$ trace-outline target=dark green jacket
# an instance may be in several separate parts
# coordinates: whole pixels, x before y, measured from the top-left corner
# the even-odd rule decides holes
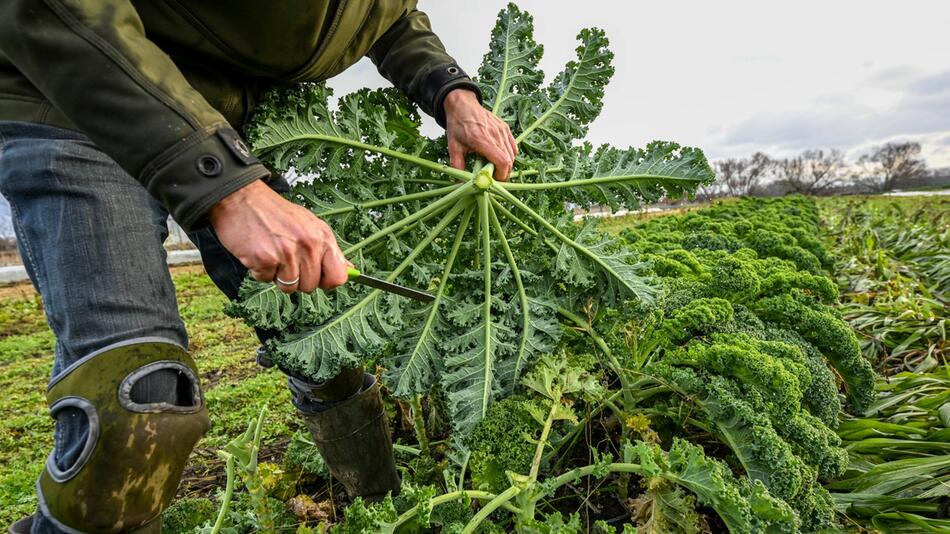
[[[416,0],[227,0],[0,0],[0,119],[43,123],[81,131],[151,192],[187,230],[202,223],[209,208],[225,196],[255,180],[269,175],[236,133],[254,107],[262,90],[274,84],[325,80],[345,70],[364,56],[369,56],[383,75],[443,124],[441,102],[450,88],[473,86],[431,30],[427,16],[415,8]]]

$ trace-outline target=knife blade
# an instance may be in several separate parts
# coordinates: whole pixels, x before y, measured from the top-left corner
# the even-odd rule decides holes
[[[357,269],[352,267],[348,269],[348,280],[356,283],[423,302],[430,302],[434,300],[434,296],[419,290],[403,286],[363,274]]]

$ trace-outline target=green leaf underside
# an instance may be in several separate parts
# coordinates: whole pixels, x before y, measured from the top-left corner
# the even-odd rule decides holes
[[[602,108],[603,91],[613,72],[605,35],[598,29],[580,31],[577,56],[546,88],[538,65],[543,48],[534,41],[531,16],[510,4],[500,15],[478,77],[487,107],[511,126],[520,146],[512,183],[495,182],[486,190],[474,186],[475,172],[448,167],[445,138],[431,140],[419,134],[420,120],[413,106],[394,90],[361,90],[340,99],[335,111],[330,104],[331,91],[323,85],[305,84],[268,93],[248,134],[256,149],[277,169],[292,169],[313,179],[296,184],[289,197],[327,220],[351,260],[364,272],[428,290],[436,299],[426,304],[349,285],[329,293],[286,296],[271,285],[247,282],[231,311],[255,326],[280,332],[267,346],[280,366],[320,381],[379,354],[385,367],[384,382],[399,397],[409,397],[439,387],[446,391],[454,426],[463,433],[472,428],[496,399],[515,391],[521,378],[539,356],[552,350],[561,332],[555,310],[592,297],[614,305],[629,299],[650,300],[657,294],[652,281],[643,275],[644,264],[590,224],[577,228],[565,211],[566,204],[637,208],[640,202],[687,195],[713,175],[701,151],[667,142],[653,142],[644,149],[594,148],[580,141]]]

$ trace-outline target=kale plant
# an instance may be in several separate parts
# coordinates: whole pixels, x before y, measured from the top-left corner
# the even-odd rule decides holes
[[[330,223],[347,255],[362,271],[430,290],[436,298],[426,305],[376,291],[347,286],[332,292],[286,296],[273,285],[247,281],[232,311],[257,327],[280,332],[267,348],[281,367],[320,381],[375,357],[387,369],[383,381],[400,398],[426,393],[435,385],[445,390],[455,428],[465,431],[483,417],[493,401],[512,392],[536,357],[550,351],[562,331],[555,315],[559,308],[573,308],[592,297],[611,307],[630,300],[651,301],[657,292],[641,259],[589,225],[576,225],[570,208],[600,205],[634,208],[641,202],[685,196],[714,176],[701,150],[659,140],[641,148],[594,147],[583,141],[589,126],[602,110],[604,90],[614,71],[606,37],[600,29],[584,29],[578,35],[577,55],[546,87],[538,65],[543,48],[533,40],[532,17],[511,4],[499,16],[477,78],[487,108],[510,125],[520,150],[509,182],[493,181],[492,166],[474,158],[466,171],[448,167],[445,138],[430,139],[420,134],[420,120],[415,108],[394,90],[361,90],[340,99],[335,110],[330,103],[331,91],[323,85],[307,84],[268,93],[248,134],[254,146],[276,169],[316,175],[312,182],[296,184],[290,197]]]

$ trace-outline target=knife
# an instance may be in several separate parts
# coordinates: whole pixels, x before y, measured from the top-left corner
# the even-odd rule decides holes
[[[434,300],[434,296],[430,294],[411,288],[392,283],[381,279],[368,276],[363,274],[356,268],[350,267],[348,270],[348,277],[349,281],[354,282],[370,287],[409,298],[424,302],[430,302]]]

